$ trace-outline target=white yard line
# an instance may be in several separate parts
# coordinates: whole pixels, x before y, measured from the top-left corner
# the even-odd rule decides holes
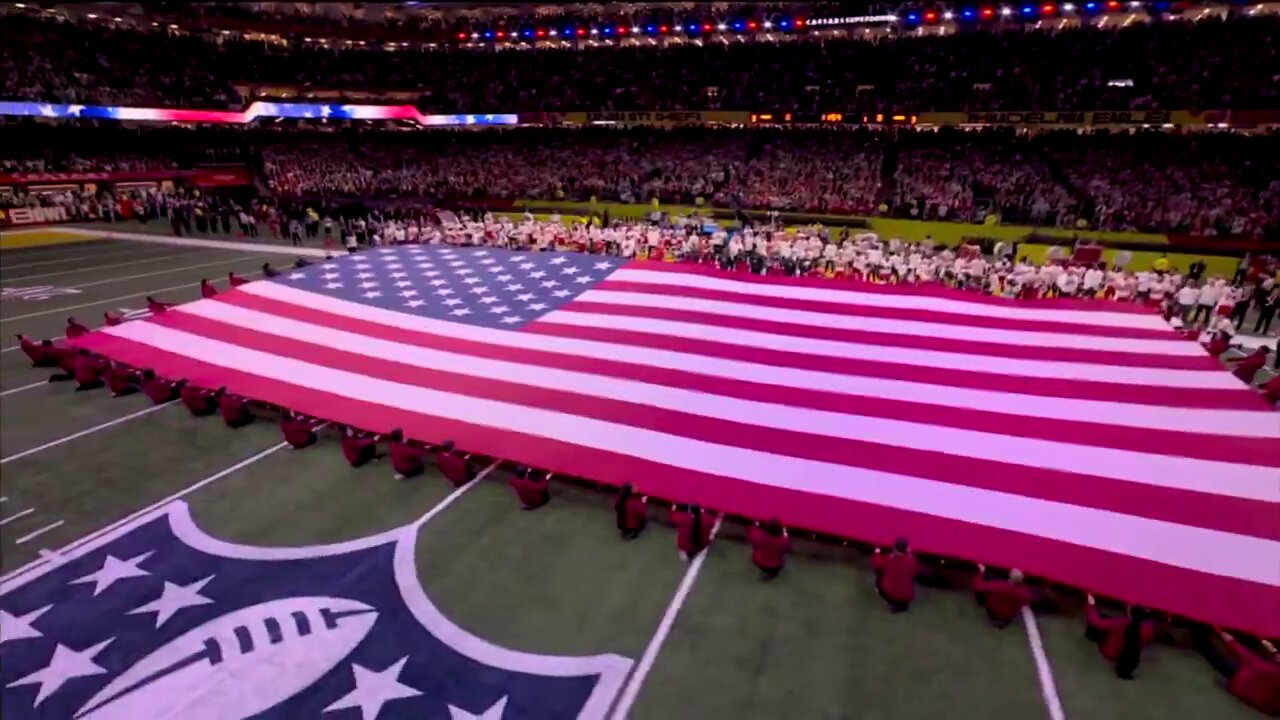
[[[0,520],[0,527],[8,524],[13,521],[21,518],[34,512],[34,508],[29,508],[13,515]]]
[[[1034,614],[1029,607],[1023,607],[1021,613],[1028,637],[1028,641],[1036,669],[1042,694],[1050,720],[1066,720],[1066,716],[1057,690],[1055,681]]]
[[[151,406],[142,410],[100,424],[30,449],[0,459],[0,465],[8,463],[93,433],[148,414],[169,406],[175,401]]]
[[[30,280],[73,274],[89,272],[110,268],[125,267],[186,257],[187,258],[193,257],[194,253],[175,253],[149,258],[102,265],[91,265],[69,270],[7,278],[3,278],[4,282],[9,284],[23,282]],[[9,270],[23,266],[4,266],[4,269]]]
[[[58,520],[19,538],[14,543],[20,545],[25,543],[45,533],[63,525],[66,522],[63,520]]]
[[[19,264],[10,264],[3,262],[1,269],[10,270],[19,269],[86,260],[92,260],[109,257],[132,254],[141,250],[145,251],[151,249],[147,248],[133,248],[135,249],[84,255],[72,256],[56,259],[42,260],[38,262]],[[37,257],[46,257],[44,256],[34,256]]]
[[[27,385],[14,388],[0,392],[0,397],[4,397],[9,395],[38,387],[48,385],[48,380],[31,383]]]
[[[645,650],[641,658],[635,666],[628,681],[615,706],[611,715],[612,720],[624,720],[628,717],[648,674],[651,670],[664,643],[670,633],[676,619],[687,598],[711,548],[709,545],[692,560]],[[720,527],[722,519],[718,519],[711,532],[710,538],[714,539]]]
[[[195,247],[211,249],[241,250],[254,252],[297,256],[324,257],[329,254],[341,254],[346,251],[337,247],[330,249],[285,245],[266,242],[239,242],[163,235],[113,231],[94,231],[77,228],[75,232],[97,238],[133,241],[179,247]]]
[[[146,290],[126,295],[56,309],[0,319],[0,323],[4,323],[44,316],[54,314],[60,314],[72,310],[103,305],[133,298],[187,288],[200,285],[198,281],[168,287]],[[260,275],[262,271],[254,271],[241,276],[247,278]],[[5,352],[15,349],[19,346],[15,346],[2,350]]]
[[[235,264],[255,259],[253,255],[233,257],[210,262],[166,269],[152,272],[111,278],[74,285],[74,289],[81,289],[100,285],[116,283],[173,273],[221,265]]]

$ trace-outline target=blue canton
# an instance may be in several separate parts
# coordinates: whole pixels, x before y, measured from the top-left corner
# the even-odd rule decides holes
[[[611,274],[627,260],[615,257],[565,252],[522,252],[491,248],[474,248],[437,245],[390,247],[343,257],[281,275],[275,282],[340,299],[435,319],[493,328],[517,329],[567,304]]]

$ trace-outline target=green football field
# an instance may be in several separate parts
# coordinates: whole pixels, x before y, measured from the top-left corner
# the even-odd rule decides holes
[[[531,653],[558,655],[615,653],[637,661],[614,709],[634,718],[854,718],[865,720],[1028,718],[1231,720],[1262,717],[1224,692],[1208,663],[1187,648],[1161,644],[1148,650],[1134,682],[1119,681],[1083,634],[1084,623],[1074,606],[999,631],[989,627],[969,591],[923,588],[910,613],[890,615],[874,591],[867,555],[854,549],[801,539],[782,578],[764,583],[749,562],[743,527],[728,524],[703,559],[690,565],[679,560],[665,511],[650,507],[654,521],[637,542],[621,543],[613,526],[610,495],[596,489],[554,483],[552,504],[536,512],[522,512],[507,484],[504,464],[458,492],[438,475],[397,482],[384,461],[356,470],[345,464],[333,435],[304,452],[286,449],[272,421],[230,431],[218,418],[195,419],[179,406],[154,407],[142,396],[113,399],[104,391],[76,394],[66,383],[44,384],[48,370],[33,370],[14,347],[14,333],[57,338],[70,314],[96,327],[103,311],[140,309],[148,293],[179,302],[197,298],[199,278],[251,273],[267,260],[286,266],[290,256],[117,241],[95,241],[1,252],[0,283],[5,289],[47,286],[76,292],[36,300],[7,295],[0,308],[0,525],[0,570],[7,574],[32,562],[56,560],[60,548],[149,507],[182,499],[203,531],[231,542],[270,546],[304,546],[359,538],[429,517],[420,529],[416,558],[421,586],[451,621],[494,644]]]

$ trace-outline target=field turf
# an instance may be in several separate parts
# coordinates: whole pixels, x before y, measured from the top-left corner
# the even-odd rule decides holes
[[[742,526],[727,524],[703,561],[688,566],[677,558],[673,531],[657,507],[648,531],[632,543],[618,541],[607,492],[575,485],[553,484],[553,503],[538,512],[522,512],[506,484],[503,465],[459,494],[439,475],[398,482],[383,461],[357,471],[344,463],[332,434],[305,452],[283,448],[277,425],[263,421],[233,432],[217,418],[196,419],[177,406],[153,408],[144,397],[111,398],[103,391],[75,394],[67,384],[43,384],[49,371],[32,369],[13,347],[13,334],[56,337],[71,314],[96,327],[104,310],[140,309],[147,293],[178,302],[196,298],[200,277],[225,279],[228,270],[249,275],[266,259],[285,266],[289,257],[118,241],[94,241],[0,252],[0,284],[5,288],[52,285],[81,291],[40,300],[6,298],[0,306],[0,393],[0,570],[6,574],[153,504],[177,497],[187,502],[198,525],[212,536],[244,544],[287,546],[321,544],[356,538],[411,523],[450,499],[420,530],[416,556],[420,580],[429,597],[454,623],[499,646],[541,654],[617,653],[637,661],[629,716],[637,718],[856,718],[863,720],[1074,718],[1093,720],[1196,718],[1229,720],[1261,717],[1222,691],[1209,664],[1188,649],[1163,644],[1148,650],[1135,682],[1118,681],[1083,635],[1083,621],[1074,609],[1042,614],[1002,631],[988,627],[970,592],[923,588],[910,613],[890,616],[874,591],[866,553],[802,538],[781,579],[765,584],[750,564]]]

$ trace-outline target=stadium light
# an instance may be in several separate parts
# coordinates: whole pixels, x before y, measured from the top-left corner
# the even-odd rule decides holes
[[[1034,8],[1030,6],[1023,6],[1021,9],[1022,14],[1027,15],[1034,13]]]
[[[724,23],[719,23],[716,27],[718,31],[723,32],[727,30],[727,25]]]
[[[557,37],[559,32],[555,29],[550,29],[548,33],[550,37]]]
[[[500,30],[496,32],[496,36],[499,40],[505,37],[505,32]]]
[[[796,28],[800,28],[805,26],[806,21],[802,18],[796,18],[794,22]]]
[[[581,37],[586,36],[587,32],[585,28],[577,28],[576,32],[577,36]]]
[[[765,21],[764,21],[762,25],[764,29],[769,30],[767,29],[772,29],[773,25],[772,21],[767,20]]]
[[[758,25],[755,21],[752,21],[748,22],[748,29],[753,30],[757,29]]]
[[[628,31],[628,27],[619,25],[616,29],[616,32],[620,35],[625,35]]]
[[[918,15],[913,12],[908,14],[906,17],[907,21],[913,23],[918,21]]]
[[[788,29],[790,26],[790,20],[784,19],[779,22],[779,27],[782,29]]]
[[[613,32],[613,28],[606,26],[602,32],[606,35],[611,35]],[[597,31],[593,28],[592,32],[594,35]]]
[[[1002,17],[1006,17],[1010,16],[1013,12],[1011,8],[1005,7],[1000,8],[1000,14]]]
[[[943,19],[948,21],[953,19],[955,17],[951,11],[945,11],[943,14]]]
[[[1040,11],[1044,14],[1052,14],[1056,11],[1056,7],[1052,4],[1043,4]]]
[[[925,21],[931,23],[936,21],[938,16],[936,12],[932,11],[927,11],[924,15]]]
[[[465,32],[461,32],[457,34],[457,39],[459,40],[463,40],[467,39],[468,35]]]
[[[1072,3],[1066,3],[1062,6],[1063,12],[1073,12],[1076,10],[1076,6]]]
[[[982,17],[989,19],[995,16],[995,9],[988,7],[984,7],[981,11]]]
[[[743,31],[744,25],[741,21],[737,21],[733,23],[733,29],[737,31]]]
[[[632,26],[631,31],[634,34],[638,34],[641,32],[641,28],[638,26]]]
[[[484,34],[484,38],[487,39],[492,39],[493,37],[493,32],[491,31],[486,31]]]
[[[663,26],[659,26],[659,32],[664,34],[668,32],[669,32],[669,27],[665,25],[661,25]]]
[[[599,32],[597,28],[591,28],[590,30],[590,34],[594,36],[598,34],[598,32]],[[582,33],[580,29],[579,34],[580,36]]]
[[[543,29],[538,29],[536,32],[537,37],[541,38],[547,36],[547,31]]]
[[[709,32],[712,30],[713,26],[710,24],[703,24],[701,28],[703,32]]]

